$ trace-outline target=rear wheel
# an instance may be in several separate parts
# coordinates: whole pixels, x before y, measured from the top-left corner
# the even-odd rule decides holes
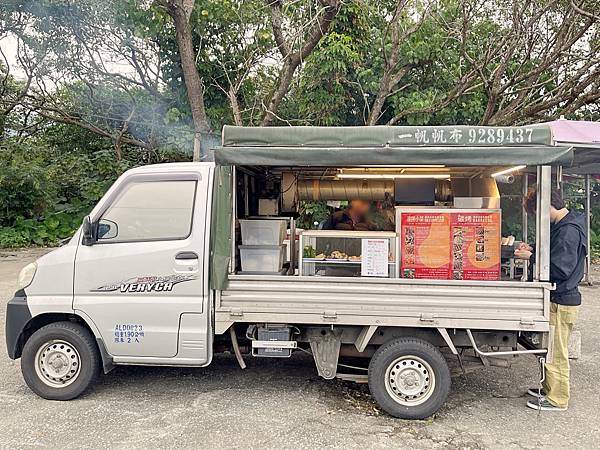
[[[443,405],[449,393],[451,381],[449,368],[445,359],[437,347],[428,342],[413,338],[398,338],[381,346],[374,355],[369,366],[369,387],[372,394],[381,407],[388,413],[396,417],[407,419],[421,419],[431,416]]]
[[[27,341],[23,349],[21,360],[21,369],[25,381],[32,391],[44,398],[54,400],[69,400],[77,397],[93,384],[99,374],[100,366],[100,356],[94,339],[89,330],[78,324],[67,322],[57,322],[45,326],[36,331]]]

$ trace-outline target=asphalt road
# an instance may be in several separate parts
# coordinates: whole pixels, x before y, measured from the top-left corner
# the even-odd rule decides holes
[[[600,288],[583,288],[584,301],[578,326],[583,336],[583,356],[572,364],[572,401],[569,411],[562,413],[538,413],[525,407],[525,390],[536,383],[537,371],[534,357],[520,358],[510,369],[490,368],[454,378],[449,400],[436,417],[426,421],[405,421],[394,419],[380,412],[364,386],[340,381],[326,381],[318,378],[310,359],[301,355],[284,360],[249,359],[247,370],[241,371],[231,355],[218,356],[210,367],[201,369],[122,367],[101,378],[97,387],[82,398],[68,402],[45,401],[33,394],[22,380],[19,362],[9,360],[5,352],[4,332],[0,336],[0,449],[59,448],[65,449],[232,448],[279,449],[288,448],[352,449],[403,448],[411,449],[550,448],[592,449],[600,447],[600,419],[598,414],[600,369]],[[12,295],[18,270],[44,251],[0,252],[0,300],[5,303]],[[1,305],[0,321],[4,326],[5,308]],[[600,282],[600,271],[596,270],[596,279]]]

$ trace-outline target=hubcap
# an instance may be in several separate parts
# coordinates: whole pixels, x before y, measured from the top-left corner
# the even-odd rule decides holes
[[[76,380],[80,372],[80,357],[77,351],[73,345],[63,340],[53,340],[43,344],[38,350],[36,354],[35,363],[36,372],[39,378],[47,385],[55,388],[66,387]]]
[[[430,365],[421,358],[413,355],[407,355],[398,358],[391,363],[386,370],[385,379],[385,384],[388,394],[397,402],[405,406],[415,406],[424,403],[433,393],[435,386],[435,375]]]

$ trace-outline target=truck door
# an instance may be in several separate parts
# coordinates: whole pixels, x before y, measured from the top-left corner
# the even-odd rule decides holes
[[[191,352],[195,358],[207,354],[208,327],[205,285],[204,251],[207,232],[206,220],[209,183],[209,168],[205,171],[175,174],[157,173],[143,173],[126,178],[115,189],[91,220],[98,224],[97,241],[91,245],[79,245],[75,261],[74,294],[74,309],[85,313],[99,329],[108,351],[111,355],[133,357],[130,361],[136,361],[136,357],[175,357],[179,352],[191,357],[186,348],[178,349],[178,341],[187,343],[198,352]],[[178,338],[180,325],[183,330],[183,340]]]

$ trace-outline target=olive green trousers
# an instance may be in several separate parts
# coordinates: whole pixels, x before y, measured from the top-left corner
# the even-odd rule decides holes
[[[550,337],[552,340],[552,348],[545,366],[545,379],[543,383],[543,387],[546,394],[546,398],[554,405],[560,407],[567,407],[570,395],[570,388],[569,384],[570,372],[568,349],[569,338],[574,324],[577,318],[579,306],[569,306],[550,303]]]

